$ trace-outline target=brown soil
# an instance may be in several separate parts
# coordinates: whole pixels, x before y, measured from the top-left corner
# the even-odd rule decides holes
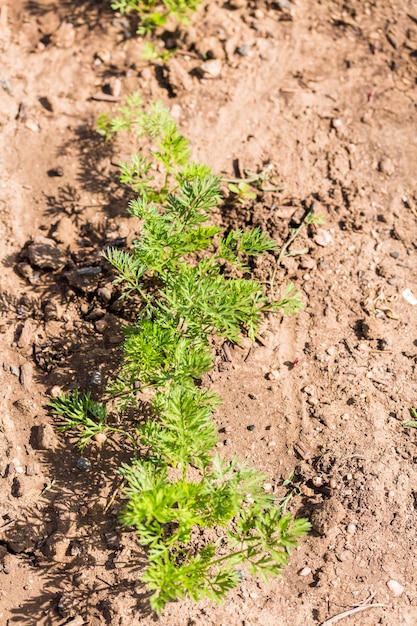
[[[254,171],[270,167],[284,191],[260,195],[256,204],[218,213],[223,225],[261,225],[281,243],[311,204],[327,219],[324,226],[303,232],[293,246],[309,253],[286,258],[276,270],[277,287],[291,279],[302,293],[306,308],[296,317],[267,319],[260,343],[222,355],[209,383],[226,400],[217,415],[224,454],[237,454],[268,475],[275,491],[290,474],[301,495],[293,501],[293,512],[311,516],[315,530],[300,544],[282,578],[267,585],[246,579],[221,607],[186,601],[170,605],[159,622],[165,626],[291,626],[320,624],[370,598],[378,605],[342,618],[341,624],[360,626],[416,624],[417,431],[402,426],[416,400],[417,306],[403,296],[406,288],[416,295],[417,147],[417,5],[411,0],[355,0],[208,2],[192,20],[192,27],[168,36],[181,39],[181,52],[164,66],[143,61],[141,39],[127,37],[129,24],[117,18],[104,2],[3,2],[0,6],[0,121],[2,134],[0,216],[1,253],[0,300],[1,325],[0,504],[0,624],[77,624],[134,626],[154,623],[143,588],[137,581],[141,555],[132,535],[117,524],[120,497],[113,471],[124,455],[121,448],[88,449],[92,472],[79,472],[74,443],[57,434],[45,406],[52,388],[77,386],[99,392],[116,360],[121,327],[133,314],[122,306],[100,253],[109,243],[130,244],[137,225],[124,214],[128,195],[118,182],[117,159],[130,151],[120,144],[116,153],[93,131],[96,114],[114,109],[115,103],[93,99],[121,86],[121,98],[139,88],[146,102],[161,100],[172,109],[197,158],[228,178],[237,168]],[[215,58],[214,78],[201,77],[202,54]],[[256,274],[267,279],[269,269],[260,264]]]

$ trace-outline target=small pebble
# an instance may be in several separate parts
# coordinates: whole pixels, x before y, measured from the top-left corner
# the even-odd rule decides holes
[[[417,299],[410,289],[405,289],[402,293],[403,298],[410,304],[414,306],[417,305]]]
[[[82,457],[77,460],[76,467],[81,471],[86,472],[90,471],[92,466],[90,461],[87,459]]]
[[[95,328],[98,333],[103,334],[108,327],[108,323],[107,320],[103,319],[101,319],[95,322]]]
[[[247,427],[248,432],[249,431],[254,431],[255,429],[255,425],[253,424],[249,425]]]
[[[102,287],[97,290],[97,294],[98,298],[107,302],[109,302],[110,301],[112,297],[112,293],[110,289],[106,286]]]
[[[326,247],[327,246],[333,242],[333,239],[330,233],[324,229],[320,228],[318,228],[316,233],[313,237],[314,240],[316,244],[322,247]]]
[[[97,386],[101,384],[102,382],[102,375],[100,370],[98,369],[93,371],[90,381],[90,384],[93,385]]]
[[[212,79],[217,78],[220,76],[222,69],[222,62],[218,59],[211,59],[201,64],[201,70],[204,78]]]
[[[390,590],[395,597],[398,597],[402,595],[404,591],[404,587],[398,582],[394,580],[388,580],[387,585]]]
[[[315,389],[313,385],[306,385],[302,390],[303,392],[310,396],[314,396],[315,392]]]
[[[241,56],[245,56],[247,53],[249,48],[249,44],[242,44],[236,48],[236,54],[237,54]]]
[[[141,78],[146,81],[150,80],[152,77],[152,72],[150,68],[143,68],[145,69],[141,70],[140,75]]]
[[[101,49],[95,53],[95,57],[99,59],[104,63],[106,63],[110,62],[112,56],[110,51],[106,49]]]
[[[390,255],[393,259],[397,259],[399,257],[399,253],[398,251],[394,251],[390,253]]]
[[[314,397],[310,397],[307,399],[307,403],[312,406],[317,406],[318,404],[318,399]]]
[[[308,576],[312,572],[311,568],[307,567],[303,567],[298,573],[298,575],[303,577]]]
[[[101,433],[97,433],[94,437],[94,439],[99,446],[101,446],[107,439],[107,437],[104,432],[103,434],[101,431]]]
[[[60,386],[56,385],[51,389],[50,393],[51,397],[56,398],[63,394],[62,388]]]
[[[350,524],[348,524],[347,529],[346,528],[347,533],[351,535],[355,534],[356,530],[356,525],[352,523]]]
[[[265,374],[265,378],[268,380],[276,380],[280,377],[280,373],[279,370],[271,370]]]
[[[315,476],[312,478],[312,482],[315,487],[319,487],[323,486],[324,482],[323,478],[320,476]]]
[[[60,177],[64,176],[64,169],[60,166],[48,170],[48,172],[47,173],[49,177]]]

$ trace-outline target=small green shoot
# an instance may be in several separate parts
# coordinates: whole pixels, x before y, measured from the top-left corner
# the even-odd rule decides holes
[[[139,25],[137,31],[139,35],[149,35],[159,27],[165,26],[170,16],[173,16],[178,22],[187,23],[191,13],[195,12],[202,0],[114,0],[111,5],[113,9],[123,14],[136,13],[139,20]]]
[[[409,410],[410,414],[413,419],[414,420],[404,421],[403,424],[404,426],[409,427],[417,428],[417,410],[413,408],[409,408]]]
[[[244,204],[248,200],[256,199],[256,193],[250,190],[249,184],[241,180],[238,184],[233,183],[229,183],[228,186],[229,191],[233,193],[238,201]]]

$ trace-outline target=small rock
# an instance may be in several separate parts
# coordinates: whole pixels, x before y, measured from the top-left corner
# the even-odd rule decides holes
[[[31,428],[30,444],[34,449],[39,450],[43,450],[54,449],[57,447],[58,443],[54,428],[49,424],[46,423],[34,426]]]
[[[298,575],[303,577],[308,576],[312,572],[311,568],[307,567],[303,567],[298,573]]]
[[[50,392],[50,394],[52,398],[56,398],[64,394],[61,387],[57,385],[54,386],[53,386]]]
[[[313,385],[306,385],[302,390],[303,392],[310,396],[314,396],[315,394],[315,390]]]
[[[140,73],[140,77],[145,81],[149,81],[152,77],[152,72],[150,68],[143,68]]]
[[[103,318],[106,312],[102,309],[93,309],[92,311],[85,315],[85,320],[88,321],[96,321],[99,319]]]
[[[25,469],[26,476],[34,476],[39,475],[39,467],[37,464],[33,463],[26,465],[26,471]]]
[[[200,67],[203,77],[209,79],[214,79],[220,77],[222,70],[222,62],[218,59],[212,59],[204,62]]]
[[[63,21],[60,25],[56,32],[51,36],[51,41],[56,47],[61,48],[70,48],[74,44],[75,38],[75,31],[74,27],[72,23]]]
[[[390,254],[391,257],[395,259],[398,259],[399,255],[399,252],[397,251],[392,251]]]
[[[171,59],[165,69],[167,79],[172,90],[174,95],[178,95],[185,91],[191,91],[193,88],[193,78],[183,67],[176,59]]]
[[[101,369],[97,369],[93,371],[90,380],[90,384],[96,386],[97,386],[102,384],[102,376]]]
[[[25,279],[31,284],[35,284],[39,279],[40,275],[38,271],[34,271],[32,267],[27,263],[20,263],[15,267],[18,273],[21,277]]]
[[[112,293],[110,288],[106,286],[102,287],[97,290],[97,297],[103,301],[108,302],[110,301],[112,297]]]
[[[64,176],[64,170],[61,166],[57,166],[57,167],[49,169],[47,173],[49,177],[60,177]]]
[[[354,535],[356,532],[356,525],[352,523],[350,525],[349,523],[346,529],[347,534],[352,535]]]
[[[65,266],[66,261],[65,257],[58,248],[54,240],[40,236],[35,238],[28,248],[28,253],[29,261],[32,266],[34,265],[42,269],[47,269],[58,270]]]
[[[33,132],[39,132],[40,128],[39,126],[34,120],[28,119],[25,123],[25,127]]]
[[[248,432],[249,431],[254,431],[256,426],[253,424],[249,425],[247,427]]]
[[[102,446],[105,442],[107,439],[107,437],[105,433],[103,432],[98,432],[94,437],[94,439],[98,445],[98,446]]]
[[[278,7],[281,11],[283,15],[282,14],[282,19],[290,20],[294,17],[295,13],[295,9],[294,8],[289,0],[276,0],[276,3]]]
[[[109,549],[115,550],[119,548],[120,546],[120,542],[118,536],[116,532],[108,532],[103,536],[105,536],[106,544]]]
[[[395,597],[398,597],[402,595],[404,591],[404,587],[398,582],[394,580],[388,580],[387,585],[390,590]]]
[[[273,369],[265,374],[265,378],[268,380],[275,380],[279,379],[280,375],[280,371],[275,369]]]
[[[98,51],[97,51],[94,56],[104,63],[109,63],[112,57],[112,55],[110,51],[106,49],[102,49]]]
[[[237,55],[242,56],[246,56],[246,55],[248,52],[249,48],[249,44],[245,43],[237,47],[235,51]]]
[[[34,334],[36,327],[32,320],[28,317],[25,321],[21,330],[19,338],[17,342],[18,347],[23,349],[27,348],[33,344],[34,338]]]
[[[395,167],[393,161],[387,157],[383,157],[379,162],[378,164],[378,168],[380,172],[389,176],[393,175],[395,171]]]
[[[106,331],[108,327],[108,323],[106,319],[101,319],[95,322],[95,328],[98,333],[102,334]]]
[[[324,480],[322,476],[314,476],[312,479],[313,486],[318,488],[323,486],[324,484]]]
[[[26,391],[30,389],[33,377],[33,367],[31,363],[27,362],[20,366],[20,382],[23,387]]]
[[[417,299],[410,289],[405,289],[402,293],[402,297],[410,304],[414,306],[417,305]]]
[[[92,466],[90,460],[82,457],[78,459],[76,464],[77,468],[81,471],[86,472],[90,471]]]
[[[318,228],[316,232],[313,237],[313,239],[317,245],[322,246],[320,247],[325,247],[332,243],[333,239],[330,233],[326,230],[322,228]]]
[[[326,535],[337,526],[346,515],[345,509],[337,499],[331,498],[316,505],[311,515],[310,520],[313,529],[321,535]]]
[[[18,366],[11,364],[8,368],[11,373],[12,374],[17,377],[21,376],[20,375],[20,369]]]

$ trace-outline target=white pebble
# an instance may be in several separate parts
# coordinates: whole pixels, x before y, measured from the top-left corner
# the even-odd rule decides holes
[[[303,387],[302,391],[308,395],[313,397],[315,390],[313,385],[305,385],[307,386]]]
[[[398,597],[402,595],[404,591],[404,587],[401,584],[394,580],[388,580],[387,585],[390,590],[395,597]]]
[[[346,528],[348,534],[352,535],[355,534],[356,530],[356,525],[352,523],[350,524],[348,524],[347,529]]]
[[[330,233],[324,229],[320,228],[318,228],[316,233],[313,237],[314,240],[316,244],[322,247],[325,247],[333,242],[333,239]]]
[[[304,567],[298,572],[299,576],[304,576],[302,577],[308,576],[312,572],[311,568],[307,567]]]

